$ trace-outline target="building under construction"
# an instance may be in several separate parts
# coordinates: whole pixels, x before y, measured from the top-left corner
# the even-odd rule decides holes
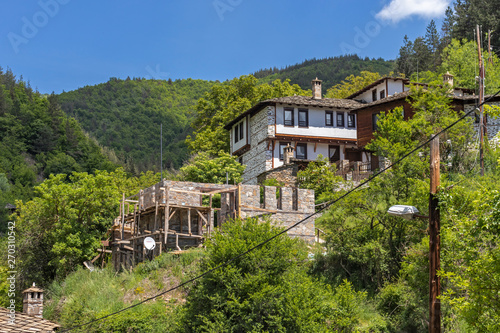
[[[119,215],[111,229],[112,233],[110,245],[114,267],[118,270],[121,266],[129,267],[144,260],[158,255],[165,251],[175,250],[179,251],[191,247],[199,246],[205,237],[214,231],[214,227],[221,226],[226,220],[238,217],[244,218],[267,215],[278,225],[287,227],[304,218],[314,212],[314,191],[305,189],[254,185],[225,185],[169,181],[165,180],[130,197],[123,196]],[[302,238],[313,243],[315,237],[314,218],[311,218],[289,232],[289,236]],[[153,250],[147,251],[143,243],[146,237],[152,237],[156,244]]]

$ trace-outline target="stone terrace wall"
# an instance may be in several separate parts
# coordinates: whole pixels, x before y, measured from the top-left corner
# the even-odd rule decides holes
[[[261,186],[257,185],[241,185],[239,209],[242,218],[267,215],[270,215],[271,220],[277,225],[287,227],[293,224],[311,214],[315,211],[314,192],[313,190],[286,187],[280,189],[273,186],[268,186],[262,187],[265,193],[261,199]],[[144,209],[155,206],[156,202],[163,203],[163,191],[159,188],[168,186],[170,189],[174,189],[186,191],[207,192],[217,190],[238,190],[238,185],[225,185],[184,182],[164,181],[141,191],[140,201]],[[200,206],[202,195],[193,193],[186,193],[169,191],[169,203],[174,205],[189,206]],[[299,237],[309,241],[314,241],[315,230],[314,217],[295,228],[289,231],[289,235],[293,237]],[[238,212],[238,206],[234,207]]]
[[[261,187],[253,185],[242,185],[241,202],[243,206],[241,209],[241,217],[246,218],[256,216],[269,215],[271,219],[277,226],[288,227],[310,215],[315,212],[314,190],[282,187],[280,194],[278,188],[273,186],[265,186],[264,189],[263,201],[261,198]],[[313,243],[315,234],[315,223],[314,218],[311,218],[288,232],[289,236],[294,237],[299,237]]]
[[[297,180],[298,164],[290,164],[288,165],[284,165],[274,169],[269,170],[261,174],[257,178],[258,184],[262,184],[265,180],[270,179],[275,179],[282,183],[285,187],[297,187]]]

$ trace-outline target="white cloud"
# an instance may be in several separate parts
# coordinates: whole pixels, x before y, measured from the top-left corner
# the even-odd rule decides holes
[[[391,2],[383,8],[380,12],[376,14],[377,18],[390,21],[396,23],[403,19],[413,16],[419,16],[427,19],[440,17],[444,15],[446,8],[449,6],[450,0],[391,0]]]

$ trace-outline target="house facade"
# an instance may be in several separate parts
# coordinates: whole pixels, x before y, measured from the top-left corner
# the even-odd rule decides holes
[[[257,184],[258,176],[271,170],[282,167],[285,163],[283,151],[285,147],[289,146],[293,147],[295,162],[305,162],[315,160],[320,154],[334,162],[345,160],[360,160],[361,156],[356,148],[357,138],[357,126],[356,116],[352,111],[363,104],[352,99],[343,99],[323,98],[321,92],[321,80],[315,79],[312,83],[312,97],[292,96],[276,98],[263,101],[254,106],[229,123],[225,127],[230,133],[230,150],[232,154],[239,157],[240,163],[245,164],[246,168],[243,178],[243,184]]]
[[[364,147],[374,138],[373,134],[377,129],[377,122],[380,113],[402,107],[403,119],[410,119],[415,113],[408,99],[411,85],[426,85],[412,82],[407,79],[398,77],[384,77],[368,85],[344,99],[323,98],[321,92],[321,80],[316,79],[312,81],[312,97],[292,96],[276,98],[262,101],[243,113],[224,127],[230,132],[230,150],[233,155],[238,156],[240,163],[247,165],[243,177],[243,184],[256,184],[268,178],[278,178],[279,175],[288,173],[288,179],[294,179],[299,166],[303,166],[317,158],[321,154],[337,165],[338,170],[374,170],[379,167],[379,159]],[[443,84],[450,86],[451,105],[457,111],[469,111],[478,105],[479,98],[472,90],[453,87],[453,75],[448,73],[443,76]],[[491,138],[500,131],[500,119],[486,119],[487,134]],[[293,157],[286,160],[283,151],[286,146],[293,146]],[[496,98],[487,104],[500,105],[500,96]],[[475,129],[479,127],[478,119],[475,120]],[[294,181],[285,182],[289,187]]]

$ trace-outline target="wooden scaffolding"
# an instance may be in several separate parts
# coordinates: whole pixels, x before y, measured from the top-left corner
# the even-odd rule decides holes
[[[115,269],[119,269],[123,266],[127,268],[145,260],[156,256],[167,250],[175,250],[180,251],[186,248],[199,246],[206,235],[211,233],[215,225],[219,225],[228,219],[237,217],[238,197],[238,186],[222,185],[196,187],[192,186],[186,186],[186,183],[165,181],[129,197],[122,196],[120,208],[120,216],[116,219],[112,229],[112,258]],[[150,237],[155,240],[156,246],[150,253],[143,247],[145,237]],[[214,194],[221,194],[221,207],[214,207],[213,198]]]

